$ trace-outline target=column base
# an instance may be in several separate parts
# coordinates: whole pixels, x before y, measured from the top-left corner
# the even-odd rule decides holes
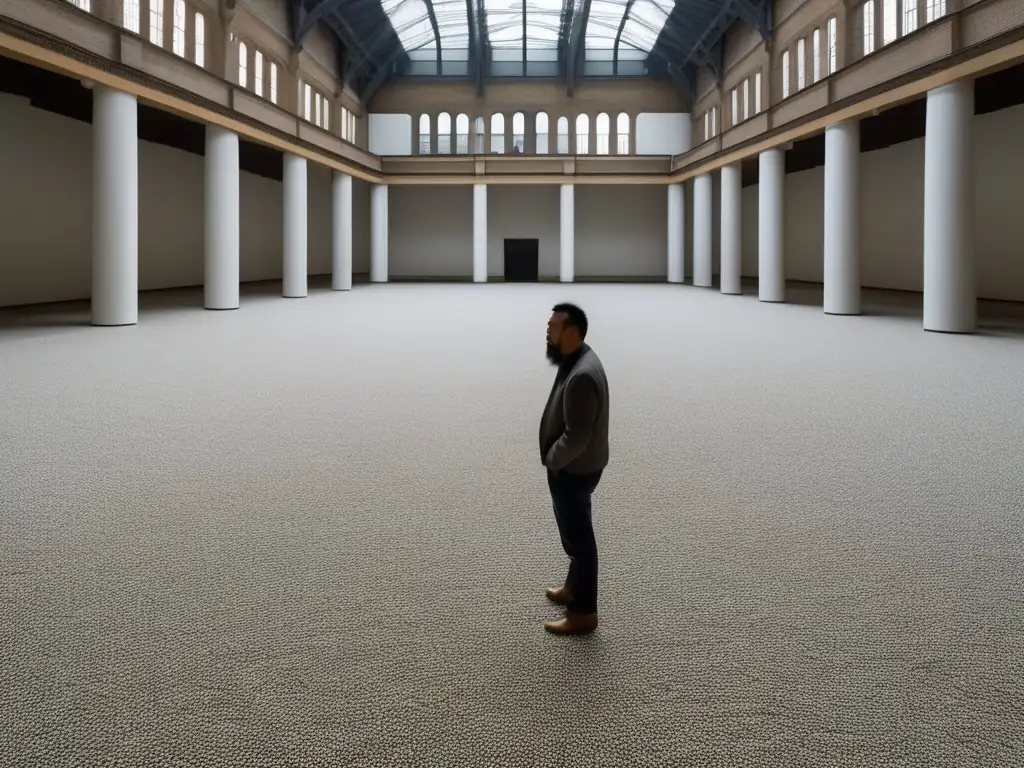
[[[759,302],[764,303],[786,303],[786,299],[769,299],[759,298]]]
[[[832,316],[860,316],[864,313],[861,311],[849,312],[845,312],[829,311],[825,310],[824,314]]]
[[[296,296],[282,295],[282,298],[289,299],[301,299],[306,298],[309,296],[307,295],[298,295]]]
[[[740,291],[721,291],[720,293],[723,295],[742,296],[744,292]]]
[[[965,330],[950,330],[925,327],[922,328],[927,332],[943,334],[954,335],[971,335],[977,333],[977,329]]]
[[[94,321],[90,321],[90,325],[93,327],[116,328],[134,326],[138,324],[138,321],[131,322],[127,323],[98,323]]]
[[[231,311],[238,310],[239,306],[238,305],[231,307],[213,307],[205,306],[204,309],[208,311]]]

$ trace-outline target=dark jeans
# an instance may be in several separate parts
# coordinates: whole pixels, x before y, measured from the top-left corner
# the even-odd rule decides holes
[[[591,497],[602,476],[602,471],[585,475],[574,475],[564,472],[552,472],[548,471],[548,482],[552,497],[555,516],[563,547],[571,562],[565,584],[569,597],[568,610],[574,613],[592,613],[597,611],[598,575],[598,554],[592,522],[592,512]]]

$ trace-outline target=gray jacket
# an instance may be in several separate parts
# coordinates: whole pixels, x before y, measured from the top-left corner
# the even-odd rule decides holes
[[[542,416],[540,428],[540,448],[542,463],[551,471],[565,471],[571,474],[588,474],[602,470],[607,466],[609,458],[609,388],[605,372],[598,355],[585,343],[580,349],[561,364]]]

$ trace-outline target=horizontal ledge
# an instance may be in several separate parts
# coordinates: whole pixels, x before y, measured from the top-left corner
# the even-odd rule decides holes
[[[531,185],[595,184],[614,185],[665,185],[673,183],[667,174],[651,175],[616,175],[594,174],[582,175],[540,174],[502,175],[497,174],[473,175],[404,175],[386,175],[383,182],[389,185],[474,185],[478,184]]]

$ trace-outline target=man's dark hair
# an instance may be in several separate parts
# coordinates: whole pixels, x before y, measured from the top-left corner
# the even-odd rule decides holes
[[[552,311],[555,313],[564,313],[566,316],[565,326],[575,326],[579,331],[581,341],[585,339],[588,329],[588,320],[586,314],[579,306],[569,303],[561,303],[554,306]]]

